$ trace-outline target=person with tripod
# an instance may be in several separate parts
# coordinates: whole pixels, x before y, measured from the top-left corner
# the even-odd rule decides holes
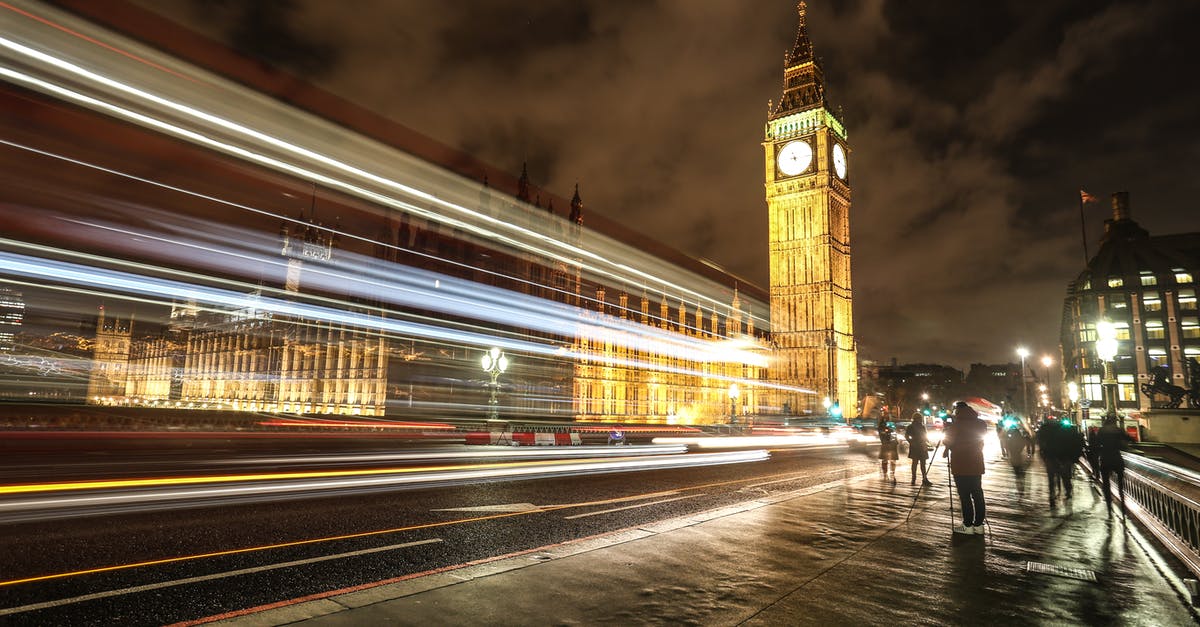
[[[953,533],[983,535],[986,508],[982,485],[982,476],[985,472],[983,451],[984,441],[989,427],[967,403],[960,401],[955,403],[953,411],[953,420],[945,431],[943,456],[949,456],[950,466],[961,506],[962,524],[954,526]]]
[[[911,477],[910,485],[916,485],[917,470],[919,465],[921,472],[923,486],[927,487],[933,485],[928,479],[928,433],[923,421],[924,415],[919,411],[914,411],[912,419],[905,432],[905,438],[909,444],[908,456],[911,461]]]

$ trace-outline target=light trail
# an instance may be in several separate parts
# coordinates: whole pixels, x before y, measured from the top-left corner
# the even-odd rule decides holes
[[[28,497],[0,501],[0,522],[25,522],[102,514],[138,512],[239,502],[290,499],[307,496],[385,491],[495,481],[535,479],[709,466],[764,461],[770,456],[765,450],[570,461],[533,461],[424,468],[404,468],[252,474],[196,477],[179,477],[12,485],[0,487],[0,496]]]
[[[132,294],[152,298],[161,303],[194,301],[218,311],[266,311],[311,321],[330,322],[373,331],[476,346],[498,345],[502,348],[539,355],[576,359],[595,359],[594,355],[572,352],[554,340],[522,339],[497,335],[487,331],[457,330],[444,326],[350,311],[343,309],[252,294],[248,286],[239,284],[245,291],[237,291],[97,267],[105,265],[123,265],[147,271],[151,266],[46,247],[0,238],[0,245],[84,259],[87,265],[0,251],[0,271],[46,282],[83,286],[113,296]],[[706,341],[670,333],[628,321],[627,346],[650,352],[676,356],[694,362],[761,363],[762,356],[729,343]],[[411,302],[412,306],[436,307],[439,301],[446,310],[457,301],[463,306],[452,310],[463,317],[481,316],[488,311],[501,312],[484,318],[499,323],[515,323],[538,330],[562,329],[561,316],[571,316],[573,330],[578,328],[578,309],[556,304],[543,313],[533,310],[531,305],[505,306],[528,299],[544,304],[543,300],[506,292],[504,302],[497,296],[490,308],[451,299],[438,299],[438,291],[416,293],[421,296]],[[648,360],[606,357],[604,362],[642,369],[706,377],[745,385],[814,393],[811,390],[765,381],[734,377]],[[152,268],[156,273],[201,278],[197,275],[167,268]],[[316,299],[350,309],[354,304],[330,299]],[[401,276],[412,269],[399,266],[396,273]],[[397,288],[393,300],[410,291]],[[475,286],[476,292],[484,292],[481,286]],[[355,280],[347,274],[344,281]]]
[[[487,460],[556,459],[580,457],[588,458],[627,457],[642,455],[670,455],[687,453],[687,447],[681,444],[629,446],[616,447],[610,446],[534,447],[498,450],[465,451],[459,452],[424,452],[392,454],[334,455],[306,455],[245,458],[212,462],[221,465],[363,462],[377,462],[381,461],[406,462],[432,460],[452,461],[467,460]]]
[[[393,306],[426,308],[455,316],[499,323],[518,321],[529,328],[568,337],[580,336],[598,338],[610,330],[619,334],[613,337],[619,345],[633,347],[638,341],[649,340],[657,352],[688,359],[730,361],[765,366],[765,357],[732,340],[718,342],[694,338],[615,317],[589,316],[576,307],[409,266],[380,268],[377,259],[342,252],[335,260],[307,269],[305,283],[314,289],[364,298],[381,299]],[[247,267],[285,266],[277,252],[278,244],[250,231],[235,231],[237,247],[214,241],[200,241],[177,234],[169,237],[122,227],[71,220],[75,223],[107,232],[93,236],[109,242],[115,233],[136,242],[139,249],[145,249],[147,241],[161,243],[159,250],[170,253],[171,260],[195,265],[199,259],[208,260],[210,269],[230,274],[244,273]],[[123,261],[0,239],[0,245],[25,248],[47,255],[69,255],[92,265],[120,264],[139,271],[177,275],[190,281],[216,282],[249,292],[264,288],[149,264]],[[124,173],[2,140],[2,144],[120,176]],[[307,297],[343,308],[356,306],[345,301]],[[212,199],[177,187],[166,186],[175,192]],[[206,253],[204,257],[178,255],[180,250]],[[203,228],[179,228],[186,233],[204,232],[208,225]],[[165,215],[158,219],[168,225],[179,218]],[[282,296],[283,290],[265,290]],[[749,380],[729,379],[750,385]]]
[[[631,496],[617,497],[594,501],[542,506],[531,509],[501,512],[455,520],[421,524],[341,535],[316,538],[182,556],[171,557],[107,566],[0,581],[0,587],[100,573],[110,572],[232,555],[260,552],[274,549],[321,544],[335,541],[370,537],[506,518],[538,514],[572,508],[595,506],[661,496],[670,496],[689,491],[706,490],[740,484],[748,484],[765,479],[772,480],[760,485],[804,478],[805,473],[788,472],[767,476],[713,482],[664,491],[658,491]]]
[[[160,109],[205,128],[220,131],[214,135],[191,131],[171,122],[127,109],[10,68],[10,78],[166,132],[315,181],[472,233],[488,241],[499,242],[573,266],[587,260],[592,270],[609,279],[641,286],[654,294],[671,291],[711,307],[727,307],[726,299],[710,297],[707,289],[687,285],[650,269],[662,265],[638,250],[607,240],[602,245],[613,249],[610,256],[556,239],[552,234],[520,226],[517,220],[488,215],[365,166],[352,163],[353,158],[431,181],[446,181],[449,177],[386,146],[357,136],[348,141],[344,129],[248,92],[230,82],[186,65],[188,77],[199,77],[213,89],[200,94],[190,85],[183,93],[205,100],[210,109],[227,111],[221,114],[179,101],[104,73],[109,72],[142,77],[140,65],[132,65],[124,57],[102,60],[93,46],[102,38],[118,43],[105,45],[115,49],[136,49],[139,60],[158,59],[163,55],[51,9],[35,5],[27,10],[42,13],[41,21],[62,30],[59,21],[73,24],[71,36],[16,19],[11,13],[3,44],[12,58],[39,65],[51,75],[67,76],[72,84],[117,94],[122,102]],[[357,185],[250,149],[216,137],[224,134],[260,145],[361,182]],[[307,147],[299,140],[282,137],[283,132],[313,142],[337,136],[343,156]],[[91,69],[46,51],[60,47],[76,59],[88,59],[105,70]],[[375,186],[411,197],[414,202],[402,201],[360,185]],[[418,203],[429,203],[466,220],[423,209]],[[691,275],[684,282],[712,286]],[[174,88],[169,82],[156,79],[163,91]],[[236,116],[255,118],[264,129]],[[466,181],[465,187],[477,193],[480,186]],[[79,44],[80,33],[93,40],[85,45]],[[448,197],[462,196],[461,190],[448,193]]]

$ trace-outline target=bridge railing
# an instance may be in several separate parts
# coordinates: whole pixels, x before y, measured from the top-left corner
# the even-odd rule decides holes
[[[1155,535],[1160,542],[1187,566],[1195,577],[1200,578],[1200,474],[1133,454],[1123,454],[1126,466],[1125,487],[1127,510]],[[1118,498],[1117,485],[1111,485],[1113,499]]]

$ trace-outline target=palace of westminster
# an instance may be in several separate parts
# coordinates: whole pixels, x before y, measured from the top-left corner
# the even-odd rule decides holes
[[[822,71],[808,36],[802,1],[795,44],[785,55],[782,98],[771,105],[763,138],[770,269],[769,292],[721,272],[714,279],[733,296],[723,307],[685,294],[643,293],[585,275],[581,265],[491,247],[425,217],[399,213],[374,234],[374,257],[382,263],[398,264],[571,306],[577,318],[574,336],[554,338],[571,358],[510,354],[512,367],[500,380],[503,413],[525,417],[604,421],[694,424],[736,422],[752,416],[824,414],[829,403],[843,404],[848,415],[856,411],[858,362],[853,330],[849,231],[850,191],[846,128],[826,101]],[[320,415],[403,416],[437,415],[451,404],[485,407],[489,387],[478,361],[489,347],[431,341],[273,313],[268,308],[219,309],[182,301],[174,306],[166,323],[145,323],[99,311],[87,397],[91,404],[181,407]],[[282,285],[262,285],[260,291],[286,299],[304,294],[308,273],[339,256],[340,227],[321,223],[315,191],[312,211],[280,226],[277,249],[287,266]],[[559,238],[586,250],[593,232],[583,230],[583,204],[577,187],[565,217],[533,195],[527,171],[523,171],[513,196],[483,182],[477,211],[500,216],[492,205],[505,205],[508,219],[557,222]],[[659,351],[653,344],[618,337],[629,324],[644,325],[694,341],[739,344],[751,358],[723,361]],[[759,326],[741,298],[770,303],[770,329]],[[382,303],[362,302],[362,311],[386,318]],[[547,336],[514,323],[511,333]],[[685,260],[685,270],[701,266],[693,260]]]

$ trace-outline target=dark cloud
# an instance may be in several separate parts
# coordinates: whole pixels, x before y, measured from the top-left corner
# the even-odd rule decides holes
[[[843,108],[851,139],[852,225],[856,328],[863,357],[952,363],[1008,360],[1019,342],[1041,352],[1055,350],[1065,286],[1083,267],[1077,198],[1080,185],[1104,199],[1110,191],[1130,190],[1135,220],[1156,234],[1200,230],[1196,198],[1198,84],[1189,75],[1200,47],[1191,30],[1200,20],[1200,3],[1174,1],[902,2],[859,0],[809,3],[810,36],[824,65],[830,102]],[[360,0],[353,3],[296,0],[273,27],[303,60],[306,50],[334,50],[336,66],[314,78],[321,86],[515,173],[528,161],[534,182],[568,197],[578,181],[589,208],[765,286],[767,266],[762,137],[767,99],[779,99],[783,56],[795,37],[795,3],[730,0],[467,2]],[[246,29],[246,15],[223,11],[224,24],[194,18],[183,5],[165,1],[146,4],[220,38]],[[1088,240],[1095,253],[1108,205],[1088,208]]]

